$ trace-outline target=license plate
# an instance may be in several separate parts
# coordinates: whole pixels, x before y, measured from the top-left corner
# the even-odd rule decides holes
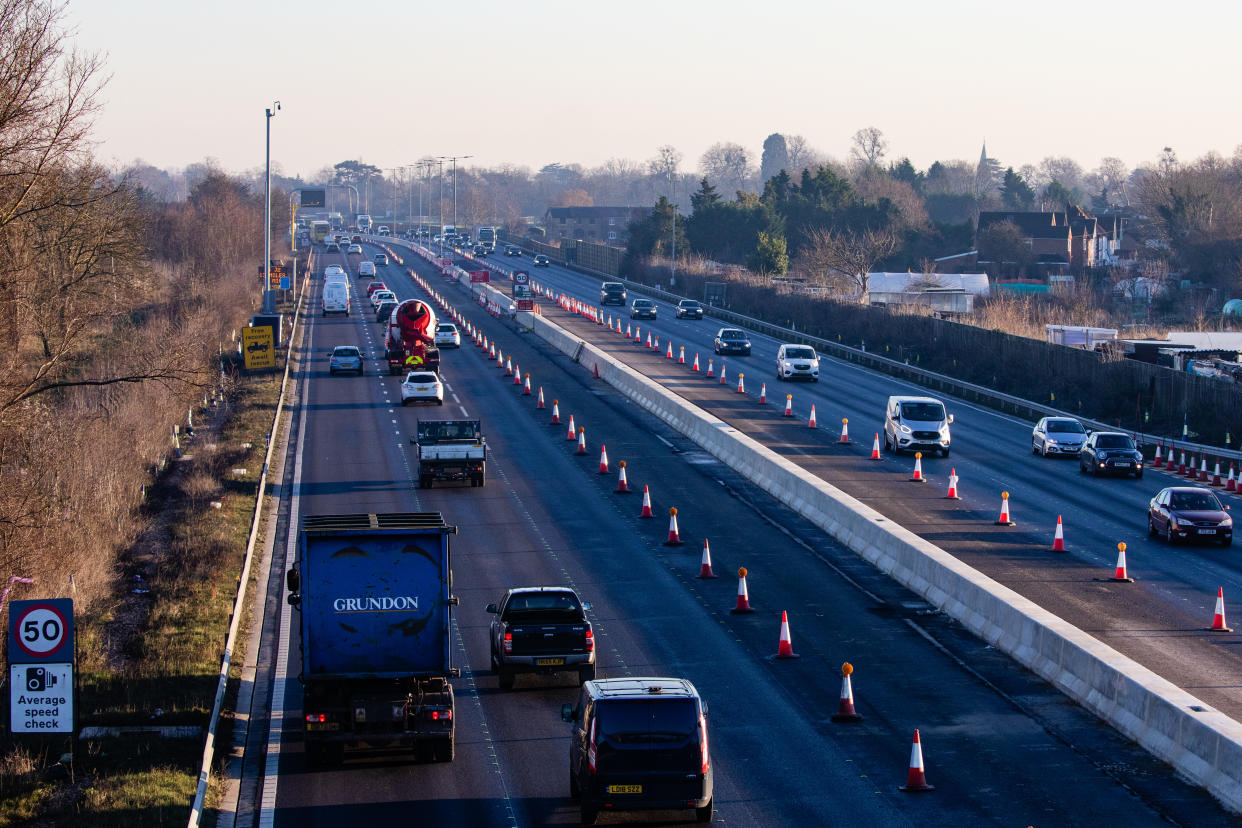
[[[311,723],[307,723],[306,728],[309,731],[335,731],[339,730],[339,723],[333,722],[322,723],[318,722]]]
[[[1197,533],[1204,535],[1212,535],[1216,534],[1216,529],[1199,529]]]
[[[536,658],[536,666],[557,666],[565,664],[565,658],[556,657],[558,658]]]
[[[607,788],[607,792],[611,794],[642,794],[642,785],[609,785]]]

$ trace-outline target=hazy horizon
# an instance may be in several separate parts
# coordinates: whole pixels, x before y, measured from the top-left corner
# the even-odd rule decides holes
[[[1242,61],[1232,41],[1242,9],[1191,1],[1173,15],[1151,2],[1135,2],[1112,14],[1058,1],[1037,9],[959,0],[933,5],[898,1],[876,16],[870,6],[781,1],[762,4],[631,2],[620,8],[555,0],[515,4],[486,0],[442,6],[381,1],[354,15],[321,0],[290,7],[267,2],[177,5],[138,0],[78,2],[67,7],[78,48],[105,53],[108,83],[94,133],[100,160],[122,166],[140,160],[168,170],[214,158],[230,172],[263,166],[265,108],[278,99],[283,108],[272,121],[272,160],[286,175],[308,177],[341,160],[358,159],[385,169],[409,164],[424,156],[474,156],[457,162],[463,167],[542,166],[555,162],[595,167],[614,157],[643,162],[669,143],[684,155],[681,172],[694,172],[702,153],[717,141],[743,144],[757,163],[767,134],[802,135],[819,152],[843,161],[855,131],[872,125],[885,133],[889,161],[907,157],[921,170],[937,160],[976,160],[985,139],[990,156],[1015,169],[1048,156],[1068,156],[1089,170],[1111,155],[1133,168],[1155,160],[1166,145],[1187,161],[1212,150],[1228,157],[1242,140],[1241,114],[1218,103]],[[205,32],[219,32],[217,48],[201,48]],[[660,64],[660,48],[673,55]]]

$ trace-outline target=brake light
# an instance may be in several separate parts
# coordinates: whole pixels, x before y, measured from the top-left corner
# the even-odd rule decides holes
[[[505,653],[512,653],[513,647],[512,632],[505,632],[503,640],[503,648]]]
[[[452,711],[448,709],[435,709],[426,711],[426,717],[432,721],[448,721],[452,719]]]
[[[307,714],[305,717],[307,723],[325,723],[328,721],[326,714]]]
[[[597,754],[596,733],[597,723],[597,719],[592,719],[592,723],[588,748],[587,752],[588,768],[592,775],[596,774],[597,770],[596,760]]]
[[[588,628],[585,633],[585,648],[587,652],[592,652],[594,648],[593,631],[592,629]]]
[[[704,717],[700,714],[699,721],[701,764],[701,773],[706,775],[710,766],[707,731]]]

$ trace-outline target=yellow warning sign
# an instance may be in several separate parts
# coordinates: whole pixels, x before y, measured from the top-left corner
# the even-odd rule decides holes
[[[247,327],[242,329],[242,344],[246,370],[251,370],[275,367],[275,351],[271,327],[262,326],[260,327]]]

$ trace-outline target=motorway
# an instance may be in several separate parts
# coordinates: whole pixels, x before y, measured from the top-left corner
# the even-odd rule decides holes
[[[1230,824],[1231,820],[1208,796],[932,608],[540,341],[485,313],[459,288],[443,287],[465,317],[485,331],[588,435],[588,457],[577,457],[564,432],[472,345],[443,353],[447,405],[428,412],[400,407],[399,380],[384,371],[381,327],[358,310],[360,280],[354,279],[355,313],[347,318],[312,317],[298,359],[297,400],[279,548],[285,550],[302,514],[435,510],[461,528],[453,543],[457,692],[457,755],[452,764],[416,765],[399,756],[359,756],[334,771],[308,772],[301,751],[296,621],[282,600],[276,610],[282,623],[271,663],[261,665],[260,686],[275,687],[270,766],[260,824],[296,826],[391,821],[469,825],[573,824],[578,815],[567,793],[568,729],[559,719],[560,704],[576,700],[576,683],[567,677],[520,677],[515,691],[501,693],[488,666],[485,605],[513,585],[570,584],[591,604],[602,676],[675,675],[691,679],[708,702],[717,823],[744,825],[941,825]],[[487,487],[418,489],[408,439],[420,417],[482,416],[490,450]],[[829,430],[812,433],[758,417],[762,439],[798,446],[803,459],[853,462],[857,471],[835,471],[833,483],[873,486],[873,501],[895,501],[875,476],[897,474],[897,460],[866,467],[861,447],[833,449]],[[995,440],[970,436],[976,411],[956,406],[955,457],[969,499],[951,510],[983,515],[974,493],[991,487],[982,457]],[[737,416],[750,403],[697,379],[687,380],[634,347],[635,366],[700,389],[702,399]],[[940,529],[936,542],[965,533],[970,554],[1014,561],[1028,553],[980,527]],[[650,484],[657,520],[638,520],[639,497],[614,494],[615,476],[597,474],[601,441],[613,465],[626,459],[632,488]],[[845,388],[822,382],[821,424],[865,399],[864,378],[851,377]],[[936,791],[919,797],[901,793],[915,727],[921,731],[928,776]],[[365,377],[328,377],[327,352],[337,344],[356,344],[370,356]],[[834,725],[842,661],[855,665],[854,690],[862,723]],[[395,263],[378,270],[399,297],[427,298]],[[797,661],[774,661],[781,610],[788,610]],[[746,566],[754,615],[732,616],[738,566]],[[1032,487],[1013,488],[1021,538],[1035,510]],[[603,823],[684,821],[690,814],[605,815]],[[702,539],[709,538],[717,581],[697,581]],[[670,506],[677,506],[684,547],[664,547]],[[1088,530],[1084,510],[1064,510],[1084,549]],[[286,562],[278,553],[268,584],[277,597]],[[1074,470],[1045,465],[1050,490]],[[932,461],[926,498],[940,487],[944,472]],[[406,260],[425,278],[439,279],[413,255]],[[1058,563],[1089,561],[1077,548]],[[944,508],[923,503],[911,518]],[[669,329],[713,324],[660,322]]]
[[[929,395],[928,389],[836,359],[821,357],[821,382],[796,385],[775,380],[776,339],[752,332],[752,356],[715,358],[716,373],[726,364],[729,382],[724,386],[664,357],[670,341],[676,356],[684,345],[688,364],[698,354],[705,372],[719,320],[676,320],[671,305],[659,300],[659,321],[642,320],[643,344],[635,343],[554,306],[543,310],[546,316],[972,566],[1123,653],[1235,719],[1242,720],[1242,634],[1209,632],[1218,587],[1228,600],[1242,601],[1242,567],[1237,549],[1214,545],[1172,546],[1147,534],[1146,504],[1162,487],[1186,484],[1175,475],[1148,469],[1143,478],[1095,478],[1079,473],[1076,459],[1045,458],[1031,454],[1031,422],[940,394],[955,417],[951,458],[924,457],[922,469],[928,485],[909,485],[914,458],[883,453],[880,463],[869,460],[873,435],[882,430],[886,397],[895,394]],[[599,302],[598,280],[554,266],[528,269],[546,289],[591,304]],[[1113,583],[1118,543],[1127,544],[1128,573],[1136,583]],[[1058,514],[1063,518],[1068,554],[1050,552]],[[1009,491],[1013,527],[996,526],[1003,491]],[[962,501],[945,500],[949,470],[956,469]],[[794,421],[780,416],[786,393],[793,395]],[[848,418],[852,446],[839,445],[842,418]],[[660,353],[644,348],[648,330],[660,337]],[[816,407],[818,430],[805,428],[812,404]],[[622,326],[629,322],[628,309],[609,307],[604,312],[622,316]],[[500,263],[511,268],[530,259],[500,256]],[[735,394],[738,372],[745,374],[746,396]],[[1237,510],[1242,498],[1220,492],[1221,499]],[[758,405],[761,383],[767,382],[768,405]]]

